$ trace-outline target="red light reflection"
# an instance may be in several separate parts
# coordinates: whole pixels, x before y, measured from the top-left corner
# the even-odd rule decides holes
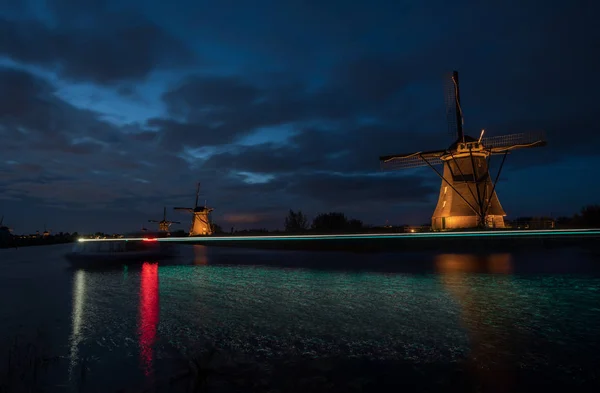
[[[140,306],[138,330],[141,361],[146,375],[150,375],[152,371],[153,355],[153,346],[156,339],[157,327],[159,319],[159,303],[158,280],[158,264],[145,262],[142,266],[140,290]]]

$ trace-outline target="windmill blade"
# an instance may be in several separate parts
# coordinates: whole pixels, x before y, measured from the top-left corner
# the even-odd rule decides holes
[[[161,221],[153,220],[148,220],[148,222],[153,223],[158,223]]]
[[[446,113],[448,125],[448,132],[454,137],[458,139],[462,139],[464,135],[463,132],[463,127],[464,121],[462,111],[460,104],[460,94],[458,76],[458,72],[456,71],[446,74],[444,83],[445,95]]]
[[[547,145],[544,132],[531,132],[527,133],[520,133],[482,138],[481,142],[485,148],[490,149],[494,153],[503,153],[512,150],[522,148],[528,148],[541,147]]]
[[[175,207],[172,209],[176,210],[189,211],[194,211],[194,208],[180,207]]]
[[[197,185],[197,189],[195,203],[194,208],[198,207],[198,202],[200,190],[200,182],[198,182]]]
[[[181,224],[181,222],[173,221],[166,221],[170,224]]]
[[[418,152],[408,154],[384,156],[380,157],[381,168],[385,170],[406,169],[432,165],[440,165],[444,163],[440,158],[445,152],[445,150],[438,150],[440,151]]]
[[[163,220],[166,220],[166,205],[164,208],[163,216]]]

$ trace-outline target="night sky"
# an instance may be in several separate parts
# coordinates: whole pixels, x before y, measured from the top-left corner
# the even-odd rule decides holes
[[[511,0],[485,1],[408,0],[370,1],[264,0],[173,1],[143,0],[9,0],[0,2],[0,213],[17,234],[42,230],[45,224],[54,231],[125,231],[138,229],[150,219],[161,219],[163,205],[168,207],[167,218],[184,222],[174,228],[188,229],[190,216],[170,208],[193,205],[196,181],[202,182],[201,199],[214,208],[213,220],[224,228],[281,228],[288,209],[301,209],[311,218],[320,212],[341,211],[372,225],[429,223],[441,180],[428,168],[396,172],[381,172],[378,159],[380,155],[445,148],[453,141],[447,130],[443,89],[444,72],[459,70],[466,133],[476,136],[485,127],[487,136],[542,130],[547,133],[548,147],[517,151],[509,157],[496,191],[510,219],[523,215],[571,215],[587,204],[599,202],[600,90],[600,29],[596,28],[599,6],[593,1]]]

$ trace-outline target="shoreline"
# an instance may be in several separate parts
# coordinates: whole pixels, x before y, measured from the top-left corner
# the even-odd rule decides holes
[[[62,239],[58,240],[50,239],[18,239],[16,240],[12,239],[8,242],[0,244],[0,249],[15,249],[29,247],[41,246],[63,244],[72,243],[76,241],[76,239]]]
[[[600,230],[583,230],[581,231],[570,231],[541,232],[535,231],[501,232],[474,234],[470,232],[397,234],[383,234],[379,236],[375,234],[353,234],[298,236],[226,236],[179,238],[166,238],[158,240],[177,244],[195,244],[207,246],[273,250],[318,251],[342,251],[371,253],[380,252],[425,251],[470,253],[475,252],[503,252],[521,250],[551,249],[575,247],[584,248],[593,251],[600,251]]]

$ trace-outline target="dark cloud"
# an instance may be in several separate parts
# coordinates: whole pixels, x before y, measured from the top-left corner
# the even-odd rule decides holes
[[[211,126],[204,124],[194,123],[190,123],[166,119],[154,118],[147,121],[146,126],[157,130],[161,143],[165,148],[177,151],[181,151],[184,145],[191,146],[219,145],[232,142],[233,137],[238,134],[242,134],[244,131],[249,132],[249,130],[226,130],[219,126]]]
[[[0,17],[0,54],[20,62],[34,64],[58,70],[67,79],[91,81],[102,84],[113,84],[129,80],[140,80],[154,70],[187,65],[193,62],[194,56],[180,41],[169,34],[162,28],[138,13],[112,12],[106,8],[88,15],[86,23],[79,25],[78,14],[69,19],[60,17],[56,27],[49,27],[49,23],[34,19],[8,19]],[[60,3],[54,3],[55,7],[60,7]]]
[[[258,87],[254,86],[247,81],[234,77],[201,77],[197,76],[186,79],[181,85],[163,95],[164,99],[168,106],[170,113],[178,116],[182,116],[188,120],[201,119],[203,115],[211,112],[228,111],[234,110],[241,107],[254,104],[264,93]]]
[[[250,81],[234,77],[194,76],[186,79],[162,96],[172,119],[150,119],[147,126],[162,130],[164,134],[162,140],[168,147],[175,148],[183,145],[194,146],[215,145],[233,143],[238,138],[260,128],[302,120],[317,118],[316,107],[307,100],[308,96],[304,92],[304,86],[293,83],[275,84],[275,86],[260,86]]]
[[[406,77],[398,78],[393,84],[376,70],[370,70],[365,64],[369,59],[356,68],[350,67],[346,74],[327,85],[312,91],[308,85],[295,82],[264,86],[239,78],[200,76],[189,78],[162,96],[172,119],[155,118],[148,121],[148,127],[163,131],[162,141],[168,148],[180,148],[184,145],[195,146],[230,144],[258,129],[285,124],[292,124],[298,128],[303,124],[318,122],[331,122],[342,132],[339,136],[339,141],[350,139],[344,134],[348,128],[357,128],[356,121],[362,117],[372,117],[390,127],[390,122],[407,118],[408,113],[416,114],[417,110],[411,96],[395,98],[407,84]],[[362,79],[362,83],[352,83],[353,79]]]
[[[0,88],[2,92],[0,96],[0,120],[3,126],[2,131],[4,138],[8,143],[1,145],[0,149],[13,151],[16,146],[36,150],[53,150],[78,154],[92,153],[101,150],[103,143],[114,142],[118,135],[116,130],[107,124],[100,121],[97,114],[87,110],[79,109],[57,98],[54,94],[55,88],[46,81],[26,72],[10,68],[0,67]]]
[[[235,150],[213,155],[202,166],[208,169],[215,168],[231,168],[232,170],[262,173],[280,173],[326,171],[341,173],[362,173],[379,171],[379,157],[383,155],[407,153],[413,151],[428,150],[445,147],[444,142],[445,135],[441,133],[442,139],[437,133],[412,132],[387,126],[359,126],[342,130],[299,129],[299,133],[289,139],[288,144],[282,146],[271,143],[240,147]]]
[[[425,183],[423,177],[411,175],[399,176],[376,176],[372,174],[361,174],[347,175],[327,173],[308,173],[298,176],[294,176],[294,180],[288,190],[289,192],[319,201],[325,206],[343,208],[354,207],[366,204],[375,204],[384,203],[392,205],[406,203],[423,202],[428,200],[428,196],[437,190],[437,188]]]
[[[462,102],[467,133],[476,136],[485,127],[487,136],[538,130],[547,131],[548,147],[510,154],[503,178],[543,184],[538,187],[554,210],[576,211],[585,200],[551,192],[551,185],[571,180],[564,168],[575,167],[580,178],[585,162],[597,161],[600,135],[595,117],[600,80],[594,76],[600,61],[595,49],[600,45],[600,30],[594,28],[597,5],[591,2],[508,1],[496,4],[463,0],[453,2],[381,1],[340,2],[293,1],[221,2],[201,6],[191,1],[170,3],[56,0],[44,11],[24,1],[12,7],[0,6],[0,59],[13,68],[0,68],[0,197],[16,210],[94,207],[84,220],[114,220],[118,229],[134,228],[161,213],[163,206],[192,204],[196,180],[203,183],[201,198],[212,205],[216,222],[243,227],[281,226],[287,209],[301,209],[310,215],[338,209],[371,223],[425,222],[433,209],[439,180],[429,169],[384,174],[379,171],[379,155],[445,148],[454,141],[448,134],[444,111],[443,74],[454,69],[460,70]],[[499,184],[503,204],[512,215],[523,209],[521,184]],[[118,98],[102,99],[104,91],[94,90],[87,101],[82,85],[108,90]],[[146,77],[160,69],[166,79],[160,83]],[[554,172],[566,177],[544,182]],[[591,179],[587,184],[597,195],[598,188]],[[185,222],[183,214],[171,214]]]
[[[57,97],[54,86],[45,80],[26,72],[3,67],[0,71],[0,122],[2,126],[2,136],[0,170],[0,193],[3,199],[23,201],[32,199],[38,203],[53,202],[57,206],[63,203],[75,208],[87,206],[93,209],[112,208],[122,197],[138,198],[144,195],[160,195],[165,186],[163,180],[177,178],[177,173],[187,176],[182,187],[171,187],[167,194],[193,183],[187,162],[173,155],[156,151],[155,142],[143,132],[131,133],[132,127],[126,128],[129,133],[101,120],[99,114],[91,111],[77,108]],[[130,210],[129,206],[122,207],[125,211]]]

